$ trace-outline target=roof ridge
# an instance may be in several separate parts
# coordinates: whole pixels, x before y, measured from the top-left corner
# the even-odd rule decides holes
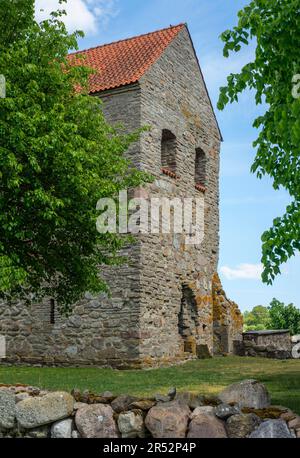
[[[186,26],[186,23],[179,23],[179,24],[172,26],[167,27],[150,32],[122,39],[121,39],[108,43],[101,44],[96,46],[81,50],[76,51],[69,54],[68,55],[68,56],[77,55],[75,54],[85,53],[92,50],[120,43],[147,36],[151,35],[168,30],[170,30],[181,27]]]

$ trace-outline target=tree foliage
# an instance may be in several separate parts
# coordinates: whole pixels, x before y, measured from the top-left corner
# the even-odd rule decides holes
[[[274,298],[268,307],[262,306],[261,305],[253,307],[252,311],[244,311],[244,331],[257,330],[264,330],[268,329],[272,330],[285,329],[289,329],[292,335],[300,333],[300,310],[293,304],[286,305],[275,298]]]
[[[270,323],[270,319],[269,312],[268,308],[261,305],[260,305],[253,307],[252,311],[245,311],[244,314],[244,331],[257,330],[262,330],[269,329]]]
[[[63,12],[54,12],[50,19],[39,24],[34,21],[34,0],[1,0],[0,17],[0,73],[6,77],[6,98],[0,100],[0,290],[2,297],[31,297],[49,295],[58,301],[62,308],[80,298],[85,291],[98,292],[106,288],[99,274],[99,265],[119,262],[118,251],[124,242],[117,234],[99,234],[96,230],[96,203],[102,197],[116,196],[119,190],[138,185],[146,179],[145,175],[135,170],[124,155],[130,144],[137,139],[138,133],[123,135],[105,122],[99,98],[87,96],[87,83],[90,72],[84,65],[71,66],[66,57],[70,49],[78,49],[77,38],[79,33],[68,34],[62,19]],[[82,89],[81,94],[73,90],[79,85]]]
[[[268,307],[270,319],[269,328],[272,329],[289,329],[292,335],[299,334],[300,332],[300,310],[292,304],[285,305],[285,304],[274,298]]]
[[[274,219],[273,226],[262,235],[262,262],[264,266],[262,277],[264,282],[271,284],[276,275],[280,273],[280,265],[288,260],[300,247],[300,106],[300,94],[292,84],[300,80],[296,75],[300,73],[300,0],[252,0],[238,15],[238,25],[220,36],[225,43],[223,56],[228,57],[230,52],[239,52],[243,46],[256,41],[255,59],[244,66],[239,74],[231,74],[227,79],[227,86],[221,88],[218,106],[221,110],[229,103],[238,101],[238,95],[248,88],[254,91],[257,104],[265,103],[267,107],[265,114],[255,119],[253,126],[259,130],[259,135],[253,146],[257,148],[257,153],[251,170],[260,178],[266,174],[271,177],[274,189],[284,188],[291,195],[291,202],[286,209],[286,213]]]
[[[9,46],[11,43],[15,43],[19,40],[25,37],[27,29],[32,26],[34,14],[34,1],[30,0],[14,0],[8,1],[4,0],[0,0],[0,17],[1,33],[0,40],[2,50],[5,46]]]

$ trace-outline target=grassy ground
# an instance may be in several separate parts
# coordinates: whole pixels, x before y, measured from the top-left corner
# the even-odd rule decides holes
[[[50,389],[70,390],[75,387],[82,389],[88,389],[94,393],[98,393],[108,390],[116,394],[127,393],[141,395],[150,395],[158,392],[165,393],[171,386],[176,386],[179,391],[191,391],[203,394],[216,394],[231,383],[248,378],[254,378],[264,383],[271,394],[273,404],[285,405],[300,414],[300,360],[287,360],[283,361],[258,358],[222,357],[213,359],[192,361],[175,367],[156,369],[144,371],[118,371],[109,369],[89,368],[62,368],[10,367],[0,366],[0,383],[24,383]]]

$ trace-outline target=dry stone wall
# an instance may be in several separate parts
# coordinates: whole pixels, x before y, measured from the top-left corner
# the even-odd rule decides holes
[[[66,392],[50,392],[33,387],[19,385],[15,386],[0,386],[0,437],[11,438],[19,437],[28,438],[150,438],[270,438],[300,438],[300,417],[289,409],[281,406],[272,406],[265,386],[255,380],[247,380],[230,386],[217,396],[209,397],[187,392],[178,392],[173,388],[168,395],[155,395],[149,398],[143,398],[127,395],[115,396],[109,392],[96,395],[87,391],[73,390],[71,394]]]
[[[246,356],[256,356],[280,359],[288,359],[292,357],[292,340],[289,330],[267,330],[263,331],[250,331],[243,333],[243,340],[242,353]]]

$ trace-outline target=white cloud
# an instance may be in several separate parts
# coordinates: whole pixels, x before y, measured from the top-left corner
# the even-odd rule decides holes
[[[245,263],[239,265],[234,269],[227,266],[222,266],[220,269],[221,273],[223,274],[225,278],[229,280],[242,279],[250,279],[257,280],[261,279],[261,274],[263,270],[263,268],[262,264],[249,264]]]
[[[38,21],[48,18],[51,12],[60,9],[65,9],[67,14],[63,19],[69,32],[73,32],[75,30],[82,30],[87,34],[92,33],[96,33],[99,25],[105,26],[111,18],[117,15],[118,11],[116,5],[116,0],[68,0],[68,2],[60,5],[58,0],[36,0],[36,17]]]
[[[115,17],[119,14],[118,4],[118,0],[85,0],[93,12],[95,16],[97,21],[100,21],[105,27],[109,21],[111,19]]]

